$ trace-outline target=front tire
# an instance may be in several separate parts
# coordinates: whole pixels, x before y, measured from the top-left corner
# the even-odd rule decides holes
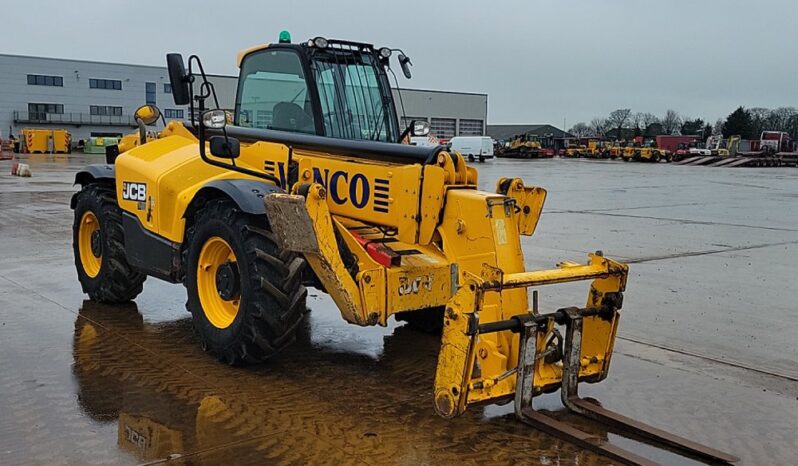
[[[108,303],[119,303],[131,300],[141,293],[146,275],[135,270],[127,261],[124,243],[124,233],[122,225],[122,212],[117,203],[114,187],[110,185],[89,184],[76,194],[73,229],[73,249],[78,277],[84,292],[94,301]]]
[[[192,313],[194,326],[200,337],[203,348],[228,364],[261,362],[275,355],[295,340],[296,334],[306,312],[306,290],[302,283],[302,271],[305,264],[304,259],[291,252],[280,250],[274,240],[266,217],[241,213],[233,202],[218,198],[209,202],[196,213],[195,220],[186,235],[186,270],[185,283],[188,294],[187,309]]]

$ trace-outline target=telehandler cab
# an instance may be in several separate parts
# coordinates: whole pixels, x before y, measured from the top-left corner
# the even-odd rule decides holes
[[[426,122],[415,121],[401,128],[388,79],[394,53],[405,76],[410,77],[410,59],[400,50],[318,37],[295,45],[283,34],[280,42],[248,48],[238,54],[239,80],[233,116],[221,110],[198,57],[188,58],[188,72],[180,54],[168,54],[167,60],[175,104],[190,106],[191,125],[171,120],[157,138],[148,140],[143,129],[138,145],[127,145],[112,164],[87,166],[75,176],[82,189],[73,196],[75,261],[82,289],[95,301],[120,302],[136,298],[147,275],[186,285],[187,305],[203,348],[229,364],[263,362],[291,343],[305,314],[306,285],[329,292],[345,320],[356,325],[385,325],[391,316],[443,334],[434,387],[434,409],[446,419],[462,414],[470,404],[513,402],[519,419],[597,452],[634,465],[648,461],[532,409],[533,396],[560,389],[565,407],[706,459],[732,461],[731,456],[627,419],[578,397],[579,382],[595,383],[607,378],[627,276],[627,266],[595,252],[584,265],[565,261],[552,270],[526,271],[520,237],[534,233],[547,192],[515,178],[500,178],[494,193],[477,190],[477,171],[458,153],[439,147],[418,147],[402,143],[429,131]],[[591,279],[585,306],[563,307],[537,302],[537,286]],[[142,126],[158,120],[158,110],[146,105],[136,115]],[[527,288],[533,288],[531,308]]]

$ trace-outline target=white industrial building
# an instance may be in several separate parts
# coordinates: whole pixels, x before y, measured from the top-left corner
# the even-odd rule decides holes
[[[132,116],[136,108],[146,103],[157,104],[167,118],[188,118],[186,107],[175,106],[171,96],[168,75],[165,67],[148,66],[0,54],[0,133],[5,139],[10,134],[18,135],[21,128],[67,128],[75,141],[93,136],[111,136],[130,132],[136,126]],[[233,102],[237,79],[224,76],[212,76],[219,96]]]
[[[488,94],[412,89],[401,89],[401,101],[397,89],[394,89],[394,98],[400,117],[404,106],[406,121],[422,119],[426,120],[430,123],[431,133],[439,139],[447,140],[455,136],[481,136],[485,134],[487,116]]]
[[[136,126],[132,115],[135,109],[146,103],[156,104],[168,119],[189,119],[187,106],[176,106],[173,101],[166,67],[40,57],[0,54],[0,136],[5,139],[11,134],[18,136],[22,128],[66,128],[71,132],[73,142],[93,136],[117,136],[130,132]],[[401,89],[401,98],[394,92],[398,113],[402,115],[402,102],[407,120],[422,119],[429,121],[434,135],[444,140],[457,135],[484,135],[487,116],[487,94],[427,90]],[[210,75],[223,108],[230,109],[234,107],[237,80],[235,76]]]

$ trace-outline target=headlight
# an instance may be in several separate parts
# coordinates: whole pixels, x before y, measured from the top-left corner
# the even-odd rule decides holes
[[[386,47],[383,47],[379,49],[379,54],[382,58],[386,59],[390,57],[392,53],[391,49],[390,49]]]
[[[324,49],[327,48],[328,44],[328,40],[322,37],[317,37],[313,39],[313,43],[316,47],[320,49]]]
[[[202,114],[202,123],[204,127],[211,129],[220,129],[224,128],[227,122],[226,114],[224,110],[217,109],[215,110],[208,110]]]

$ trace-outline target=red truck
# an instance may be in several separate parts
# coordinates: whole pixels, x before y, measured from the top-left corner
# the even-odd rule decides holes
[[[686,147],[690,146],[691,143],[695,143],[701,141],[701,137],[697,135],[660,135],[656,137],[656,147],[662,149],[675,153],[679,148],[680,144],[682,144]]]
[[[771,131],[762,131],[759,144],[759,150],[770,154],[774,154],[780,152],[786,152],[791,150],[791,142],[789,134],[785,132]]]

